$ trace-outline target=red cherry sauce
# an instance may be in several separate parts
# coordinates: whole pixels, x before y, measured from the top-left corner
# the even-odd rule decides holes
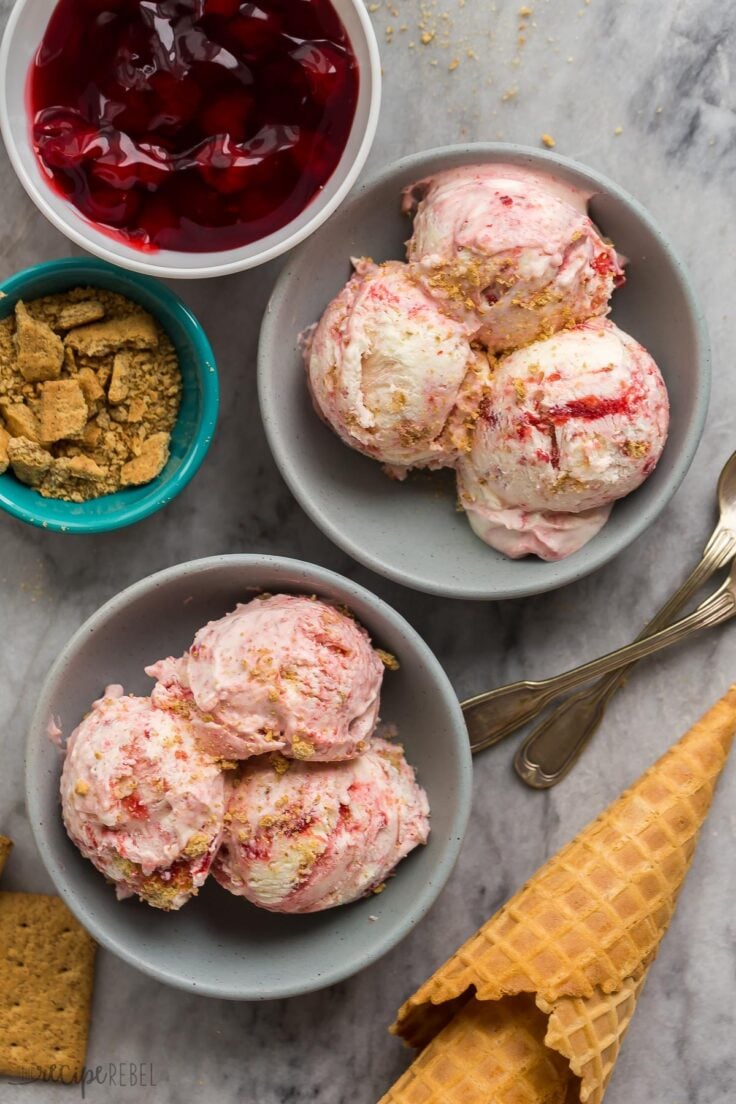
[[[35,152],[54,186],[89,219],[115,237],[144,250],[217,251],[245,245],[273,233],[301,213],[330,178],[346,146],[356,107],[360,74],[346,31],[329,0],[259,0],[258,4],[226,0],[58,0],[29,75],[29,104]]]

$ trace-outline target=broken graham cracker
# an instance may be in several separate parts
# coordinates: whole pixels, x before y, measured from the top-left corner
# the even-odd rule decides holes
[[[26,382],[36,382],[57,379],[60,375],[64,354],[63,344],[60,337],[44,322],[33,319],[21,300],[17,305],[15,311],[16,327],[14,337],[17,367]]]
[[[83,1072],[89,1028],[96,945],[59,898],[34,894],[0,892],[0,1075],[67,1082],[79,1081]]]
[[[105,308],[100,301],[92,299],[71,302],[62,307],[56,320],[56,328],[63,331],[85,325],[103,319],[105,315]]]
[[[125,400],[128,395],[129,387],[129,379],[132,361],[129,353],[124,351],[116,354],[114,358],[111,377],[108,387],[108,400],[111,405],[117,405]]]
[[[9,462],[16,477],[23,483],[30,486],[37,486],[41,481],[53,463],[53,459],[50,453],[28,438],[21,436],[10,439],[8,446]]]
[[[11,438],[7,431],[0,424],[0,474],[3,474],[7,469],[9,465],[8,444]]]
[[[10,466],[15,476],[44,496],[79,502],[150,481],[158,475],[168,460],[171,433],[179,411],[182,383],[176,351],[162,327],[138,304],[105,289],[80,288],[16,305],[15,315],[0,319],[0,474]],[[19,333],[30,329],[43,334],[47,329],[61,343],[62,355],[56,379],[25,379],[18,366]]]
[[[89,325],[69,332],[66,337],[66,344],[76,352],[88,356],[101,356],[118,352],[121,348],[144,349],[153,349],[158,343],[159,338],[152,317],[142,313]]]
[[[1,876],[4,868],[13,845],[11,840],[7,837],[0,835],[0,874]]]
[[[81,388],[86,402],[90,408],[105,398],[105,392],[95,372],[90,367],[84,367],[78,371],[76,378]]]
[[[40,427],[37,419],[31,410],[24,403],[14,403],[0,406],[0,412],[4,418],[5,428],[11,437],[23,436],[37,443],[40,439]]]
[[[140,455],[133,460],[124,465],[121,471],[121,482],[123,486],[144,484],[150,481],[158,475],[168,461],[170,434],[162,432],[154,435],[145,441],[142,447]]]
[[[82,435],[88,419],[88,409],[82,388],[76,378],[44,382],[41,388],[40,405],[40,437],[42,442],[48,444],[64,439],[73,439]]]

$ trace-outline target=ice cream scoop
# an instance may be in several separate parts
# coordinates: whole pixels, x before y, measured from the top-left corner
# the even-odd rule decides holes
[[[412,278],[407,266],[394,260],[379,266],[364,260],[356,262],[356,274],[332,301],[316,327],[305,335],[304,344],[309,386],[317,411],[346,444],[392,467],[399,477],[412,467],[440,467],[450,465],[467,447],[488,374],[487,358],[470,347],[465,326],[442,312],[435,301]]]
[[[212,872],[224,888],[269,911],[292,913],[314,912],[350,902],[379,887],[399,861],[429,837],[428,802],[399,746],[374,737],[361,757],[348,762],[324,764],[285,761],[280,757],[265,757],[248,763],[229,803],[225,834]]]
[[[165,659],[145,670],[159,680],[151,697],[162,705],[178,703],[181,708],[197,714],[207,725],[207,746],[214,754],[241,759],[269,751],[280,751],[289,757],[320,760],[342,760],[360,754],[377,723],[384,664],[365,630],[350,615],[314,598],[279,594],[259,597],[199,629],[189,650],[180,659]]]
[[[219,763],[199,746],[194,727],[186,717],[154,706],[150,699],[124,694],[121,686],[110,686],[69,738],[61,779],[62,813],[67,832],[82,854],[115,885],[118,899],[136,894],[153,907],[168,910],[180,909],[203,885],[219,844],[226,805],[227,781]]]
[[[577,550],[595,534],[607,520],[613,502],[637,488],[653,470],[665,444],[670,409],[664,381],[651,355],[637,342],[606,319],[592,319],[576,327],[530,345],[500,359],[478,423],[471,453],[458,464],[459,497],[475,532],[489,544],[514,558],[533,553],[547,560],[557,560]]]
[[[403,209],[414,216],[413,232],[408,244],[408,257],[414,275],[444,310],[466,325],[470,333],[494,352],[506,351],[550,335],[566,326],[606,312],[613,288],[624,282],[622,264],[610,242],[605,241],[587,214],[588,195],[558,180],[513,165],[486,164],[446,170],[405,189]]]

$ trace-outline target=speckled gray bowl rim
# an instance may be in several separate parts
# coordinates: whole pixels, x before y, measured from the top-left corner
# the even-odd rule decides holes
[[[680,451],[672,460],[672,467],[653,501],[639,512],[617,539],[611,538],[596,551],[587,546],[572,557],[548,564],[539,585],[477,588],[471,585],[442,585],[426,579],[419,570],[411,573],[364,550],[349,534],[319,512],[300,476],[299,458],[292,449],[289,435],[279,430],[279,418],[266,397],[265,379],[273,351],[283,344],[283,335],[270,332],[269,321],[290,295],[292,273],[302,253],[314,245],[319,236],[299,247],[281,272],[264,313],[258,355],[258,385],[261,416],[273,457],[288,487],[310,518],[334,543],[358,561],[379,574],[414,589],[439,596],[475,600],[497,600],[523,597],[552,590],[591,574],[619,554],[651,525],[674,495],[688,471],[702,436],[709,402],[711,381],[711,351],[705,321],[684,262],[647,210],[635,198],[604,175],[582,163],[554,153],[512,143],[470,143],[435,148],[415,153],[390,164],[359,185],[340,212],[344,217],[366,193],[415,166],[425,174],[427,160],[466,155],[470,165],[475,154],[527,158],[551,172],[557,166],[580,174],[590,180],[596,191],[607,192],[624,204],[656,237],[680,281],[695,329],[698,354],[693,370],[697,378],[696,399]]]
[[[47,872],[66,905],[98,943],[134,967],[168,985],[202,995],[234,1000],[266,1000],[296,996],[326,988],[368,967],[397,945],[429,911],[445,884],[457,860],[467,826],[472,800],[472,763],[467,730],[458,698],[440,662],[416,630],[395,610],[372,592],[331,570],[293,558],[252,554],[234,554],[201,558],[170,567],[134,583],[106,602],[82,624],[62,649],[44,681],[30,724],[26,745],[25,776],[27,810],[35,842]],[[277,991],[237,993],[194,983],[189,978],[158,969],[140,960],[132,950],[111,938],[89,910],[80,903],[63,868],[55,863],[47,846],[43,822],[49,811],[39,801],[35,780],[38,753],[34,751],[34,739],[46,731],[54,689],[64,675],[83,639],[130,602],[173,579],[189,576],[194,571],[238,563],[252,567],[297,572],[304,576],[305,590],[313,588],[318,595],[322,584],[341,590],[347,605],[356,597],[370,606],[378,621],[385,620],[403,635],[408,645],[428,669],[453,721],[452,731],[458,766],[457,801],[448,834],[438,855],[433,877],[416,897],[412,907],[372,952],[365,953],[356,945],[353,959],[322,973],[316,982],[282,987]],[[60,817],[60,808],[53,812]]]

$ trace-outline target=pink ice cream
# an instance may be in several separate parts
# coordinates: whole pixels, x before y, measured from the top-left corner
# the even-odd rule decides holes
[[[488,359],[471,348],[464,325],[443,314],[436,304],[412,279],[407,265],[392,260],[380,266],[364,260],[356,263],[357,272],[327,308],[319,324],[305,335],[305,358],[310,388],[317,411],[346,444],[392,467],[399,477],[412,467],[440,467],[450,465],[466,449],[488,375]]]
[[[208,725],[208,748],[215,754],[238,759],[278,750],[288,757],[328,761],[352,758],[363,750],[376,725],[384,664],[365,630],[348,615],[316,599],[283,595],[259,597],[199,629],[189,650],[179,659],[165,659],[145,670],[159,680],[151,697],[161,705],[178,703],[181,709],[197,712]]]
[[[227,782],[219,764],[199,747],[193,725],[184,717],[155,707],[149,699],[124,694],[121,686],[110,686],[69,738],[61,780],[62,813],[67,832],[82,854],[115,885],[118,899],[136,894],[155,908],[178,910],[203,885],[220,841],[227,799]]]
[[[654,469],[664,446],[668,430],[669,406],[665,385],[655,362],[642,346],[606,319],[592,320],[504,357],[498,362],[491,391],[483,406],[471,453],[458,464],[459,497],[475,532],[487,543],[514,558],[533,553],[548,561],[564,558],[590,540],[606,521],[614,501],[634,491]]]
[[[494,353],[514,349],[593,316],[606,314],[613,289],[624,281],[621,264],[612,245],[603,239],[587,214],[587,195],[544,174],[509,165],[487,164],[448,170],[405,189],[404,210],[414,215],[413,234],[408,243],[408,256],[414,275],[444,310],[466,325],[470,333]]]
[[[398,862],[419,844],[425,843],[429,833],[428,802],[399,746],[374,738],[359,759],[327,765],[262,759],[247,764],[229,805],[225,835],[212,872],[223,887],[270,911],[290,913],[314,912],[347,903],[379,888]]]

